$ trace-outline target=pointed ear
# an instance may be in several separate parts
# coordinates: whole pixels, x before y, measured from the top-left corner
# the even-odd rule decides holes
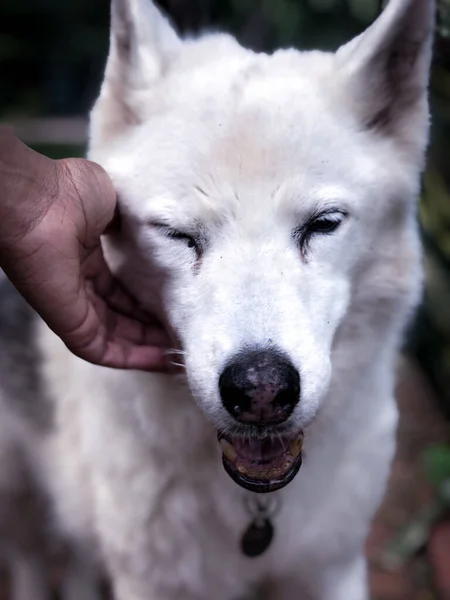
[[[435,15],[435,0],[391,0],[383,12],[373,25],[362,34],[338,50],[336,56],[339,71],[352,101],[352,105],[363,127],[397,138],[402,142],[410,143],[420,128],[426,138],[428,126],[428,110],[427,95]]]
[[[180,50],[181,41],[167,20],[150,0],[111,0],[111,20],[110,47],[104,79],[99,97],[91,113],[91,147],[106,143],[122,133],[129,127],[140,122],[143,112],[144,105],[149,93],[164,75]]]

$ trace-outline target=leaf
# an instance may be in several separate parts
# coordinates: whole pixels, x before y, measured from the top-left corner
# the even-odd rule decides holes
[[[423,458],[423,465],[428,479],[437,486],[442,485],[446,479],[450,478],[450,447],[447,445],[437,445],[431,447],[425,451]]]
[[[436,522],[446,513],[447,507],[442,500],[438,498],[416,515],[388,545],[382,556],[381,561],[383,568],[390,571],[395,571],[399,569],[416,554],[420,551],[427,541],[431,530]]]

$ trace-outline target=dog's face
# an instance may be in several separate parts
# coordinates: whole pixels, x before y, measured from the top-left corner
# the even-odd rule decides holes
[[[192,393],[221,433],[226,470],[243,486],[256,491],[277,489],[292,479],[301,463],[301,432],[313,420],[328,392],[332,367],[332,351],[336,333],[353,301],[362,273],[376,264],[389,271],[389,261],[410,233],[428,127],[426,92],[434,8],[431,0],[392,0],[385,12],[367,32],[334,54],[281,51],[271,56],[254,54],[240,47],[231,37],[218,35],[182,42],[149,0],[113,0],[111,50],[102,91],[92,115],[90,156],[108,169],[118,190],[122,229],[105,241],[109,259],[119,276],[146,308],[157,312],[174,336]],[[392,289],[379,292],[385,297],[401,295],[391,280]]]

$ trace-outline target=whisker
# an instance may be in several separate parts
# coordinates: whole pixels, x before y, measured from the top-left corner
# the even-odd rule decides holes
[[[286,451],[287,447],[287,441],[286,437],[281,434],[280,432],[276,432],[276,436],[282,447],[283,451]]]
[[[171,354],[184,356],[187,355],[187,352],[182,350],[173,348],[168,348],[170,349],[166,349],[163,351],[167,354]]]
[[[184,364],[172,361],[171,360],[171,364],[174,366],[179,367],[185,369],[186,369],[186,366]]]

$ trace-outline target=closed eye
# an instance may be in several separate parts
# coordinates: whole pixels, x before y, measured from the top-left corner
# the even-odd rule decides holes
[[[193,236],[183,232],[171,229],[166,229],[165,234],[166,236],[175,240],[179,240],[185,242],[188,248],[193,248],[194,250],[197,246],[197,242]]]
[[[327,217],[321,217],[314,220],[307,225],[307,230],[308,235],[317,234],[330,234],[337,230],[337,228],[341,225],[342,221],[342,217],[329,216]]]
[[[295,231],[294,235],[303,253],[307,251],[310,243],[315,236],[324,235],[331,235],[340,227],[347,215],[348,214],[344,211],[333,209],[315,215],[308,220],[305,224]]]
[[[197,255],[200,255],[202,251],[202,247],[199,236],[189,233],[181,231],[160,223],[152,223],[152,225],[158,229],[165,237],[178,241],[185,244],[187,248],[192,249],[196,251]]]

